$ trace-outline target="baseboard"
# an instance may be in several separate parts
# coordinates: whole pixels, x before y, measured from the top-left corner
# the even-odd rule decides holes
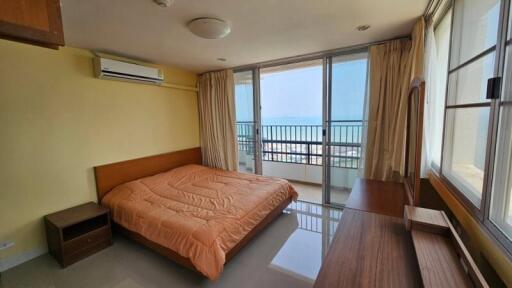
[[[28,261],[47,253],[47,249],[45,248],[38,248],[32,250],[21,253],[13,256],[0,259],[0,272],[3,272],[9,269]]]

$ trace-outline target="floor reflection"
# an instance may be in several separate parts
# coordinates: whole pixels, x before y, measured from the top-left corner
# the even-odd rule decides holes
[[[342,214],[342,210],[332,208],[324,207],[320,205],[299,201],[286,208],[285,213],[295,215],[297,219],[297,225],[296,229],[289,237],[284,244],[271,261],[270,267],[310,282],[314,282],[319,271],[324,256],[332,240],[335,231]]]
[[[223,272],[218,280],[211,281],[200,275],[119,234],[114,233],[114,245],[62,270],[55,260],[47,254],[3,272],[0,278],[0,287],[75,287],[79,288],[98,287],[132,288],[137,287],[192,287],[223,288],[238,287],[250,288],[269,287],[284,288],[288,287],[299,288],[311,288],[319,270],[322,258],[325,254],[332,239],[342,212],[341,210],[323,207],[319,205],[299,201],[290,205],[281,216],[276,219],[243,248],[238,254],[225,265]]]
[[[322,204],[322,184],[309,183],[289,180],[289,181],[297,191],[299,195],[299,200],[300,200],[317,204]],[[351,189],[347,188],[343,188],[331,186],[330,191],[331,202],[338,204],[346,204],[347,201],[350,195]]]

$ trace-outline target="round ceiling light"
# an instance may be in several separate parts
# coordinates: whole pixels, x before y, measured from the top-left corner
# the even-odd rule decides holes
[[[359,25],[361,26],[357,26],[356,29],[356,30],[361,31],[365,31],[369,29],[370,27],[370,25]]]
[[[174,0],[154,0],[155,3],[161,7],[166,8],[171,6],[174,2]]]
[[[204,17],[206,18],[198,18],[191,21],[187,25],[191,32],[196,35],[202,38],[209,39],[217,39],[222,38],[229,34],[231,30],[230,25],[221,19]]]

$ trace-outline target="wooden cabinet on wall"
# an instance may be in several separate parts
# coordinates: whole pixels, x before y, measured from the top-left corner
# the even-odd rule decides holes
[[[58,48],[58,46],[64,46],[64,37],[62,23],[60,4],[60,0],[0,0],[0,37],[3,38],[53,48]]]

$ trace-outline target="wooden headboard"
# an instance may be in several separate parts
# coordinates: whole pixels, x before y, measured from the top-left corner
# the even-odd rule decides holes
[[[188,164],[202,164],[201,151],[201,147],[188,149],[130,160],[93,167],[94,171],[96,183],[98,202],[109,192],[115,187],[121,184],[141,178],[157,174],[181,166]]]

